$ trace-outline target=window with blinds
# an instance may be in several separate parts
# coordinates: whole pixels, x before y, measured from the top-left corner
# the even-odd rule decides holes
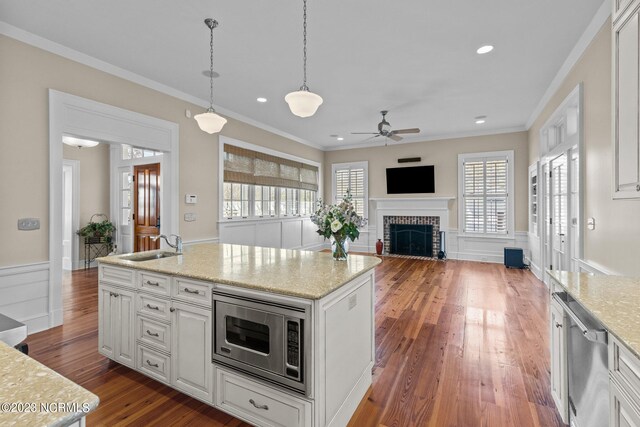
[[[367,191],[367,165],[365,161],[360,163],[333,165],[334,180],[333,181],[334,186],[333,193],[335,202],[340,202],[347,193],[347,191],[350,191],[355,210],[360,215],[366,218],[367,214],[367,202],[368,198]]]
[[[222,216],[229,219],[238,218],[255,218],[309,216],[314,212],[319,184],[319,170],[317,166],[229,144],[223,144],[223,179]]]
[[[509,189],[512,176],[510,169],[510,159],[513,155],[511,151],[503,154],[489,153],[485,156],[469,155],[459,155],[459,161],[461,184],[461,225],[465,233],[493,235],[507,235],[511,233],[512,216]]]

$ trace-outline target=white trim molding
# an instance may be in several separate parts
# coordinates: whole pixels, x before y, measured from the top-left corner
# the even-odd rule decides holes
[[[50,259],[49,280],[49,327],[57,326],[63,323],[62,282],[62,170],[63,159],[62,136],[66,134],[110,143],[127,144],[164,152],[165,167],[162,175],[163,201],[160,213],[165,220],[162,232],[166,234],[178,234],[179,227],[178,223],[179,139],[179,126],[175,123],[145,115],[69,94],[49,89],[49,255]],[[110,193],[112,198],[114,191],[112,187]],[[111,206],[116,205],[111,199]]]
[[[610,1],[604,1],[589,24],[550,84],[546,91],[531,114],[525,126],[526,130],[530,129],[545,107],[559,88],[570,72],[584,53],[610,16],[612,7]]]
[[[515,232],[515,238],[505,238],[503,239],[466,236],[459,234],[458,230],[451,229],[447,234],[447,257],[453,259],[482,262],[499,263],[504,263],[504,247],[514,247],[521,248],[526,256],[528,250],[528,232],[520,231]]]
[[[620,275],[619,273],[613,272],[605,267],[595,262],[583,259],[574,259],[577,264],[580,272],[584,272],[597,275]]]
[[[29,334],[48,329],[54,318],[62,318],[62,308],[58,309],[58,312],[54,313],[49,310],[50,304],[50,292],[49,279],[50,262],[45,262],[5,267],[0,267],[0,312],[18,321],[25,323]]]

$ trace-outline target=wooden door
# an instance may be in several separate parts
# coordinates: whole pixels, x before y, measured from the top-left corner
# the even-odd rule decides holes
[[[159,240],[153,242],[150,237],[160,234],[160,163],[153,164],[134,166],[134,212],[133,216],[134,226],[134,252],[146,251],[160,248],[160,244]]]

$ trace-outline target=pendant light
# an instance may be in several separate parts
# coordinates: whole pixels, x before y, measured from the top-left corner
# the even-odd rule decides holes
[[[307,42],[307,4],[306,0],[303,0],[303,84],[298,91],[290,92],[285,96],[285,100],[288,104],[291,111],[294,115],[301,117],[309,117],[315,114],[318,108],[323,102],[322,97],[310,91],[306,84],[307,76],[306,70],[307,56],[307,50],[306,46]]]
[[[218,22],[208,17],[204,22],[210,30],[210,105],[206,112],[194,116],[194,118],[198,123],[200,129],[210,134],[218,133],[226,123],[228,121],[216,113],[213,107],[213,80],[214,76],[213,67],[213,29],[218,26]]]

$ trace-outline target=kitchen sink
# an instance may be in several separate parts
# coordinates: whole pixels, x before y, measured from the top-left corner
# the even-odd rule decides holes
[[[172,252],[164,252],[146,253],[142,252],[144,253],[139,253],[123,256],[121,259],[129,261],[139,262],[144,261],[159,259],[171,257],[178,255],[182,255],[180,253]]]

